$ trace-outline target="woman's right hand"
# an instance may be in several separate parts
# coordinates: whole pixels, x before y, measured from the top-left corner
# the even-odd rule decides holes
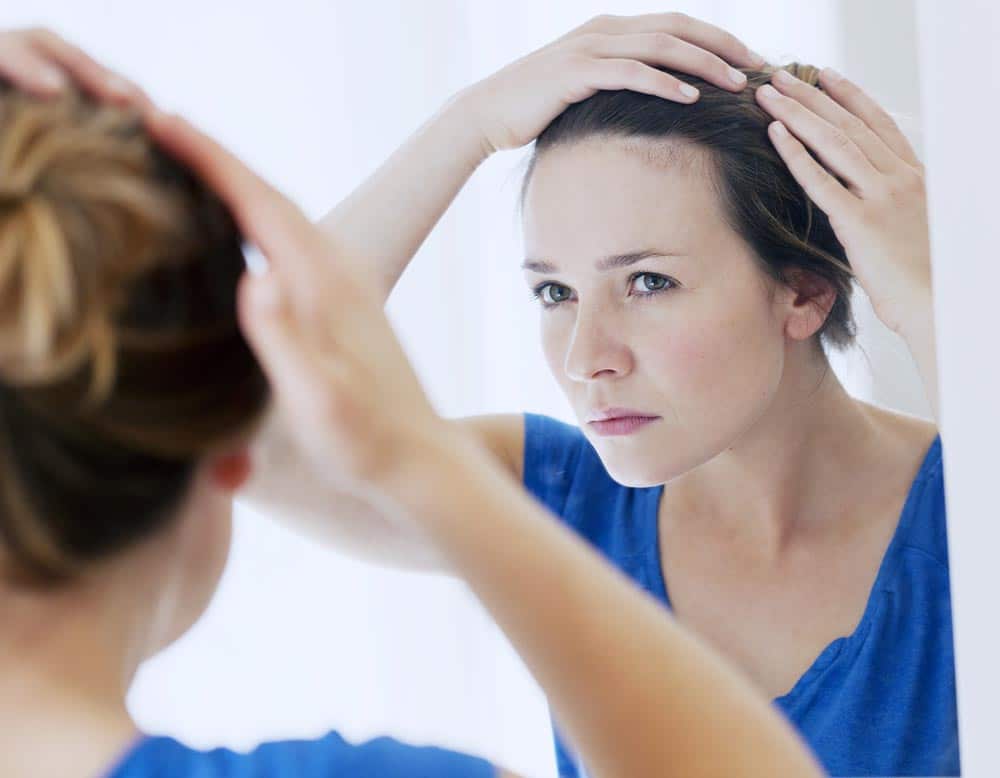
[[[717,27],[679,12],[628,17],[600,16],[462,91],[457,97],[481,136],[480,141],[487,152],[520,147],[534,140],[565,108],[602,90],[631,90],[686,104],[697,100],[697,90],[690,96],[682,90],[694,88],[655,68],[661,66],[689,73],[727,90],[738,91],[747,84],[744,75],[732,67],[761,67],[765,61],[734,36]]]

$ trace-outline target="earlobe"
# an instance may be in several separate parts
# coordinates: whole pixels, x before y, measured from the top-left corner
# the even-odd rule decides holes
[[[235,492],[241,488],[250,477],[252,470],[252,459],[248,449],[244,448],[237,451],[217,456],[209,465],[209,475],[213,484],[224,491]]]

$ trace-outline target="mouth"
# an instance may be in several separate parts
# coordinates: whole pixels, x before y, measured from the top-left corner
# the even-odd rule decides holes
[[[598,414],[598,418],[588,421],[587,426],[597,434],[603,436],[619,436],[632,434],[652,423],[658,421],[662,417],[631,411],[621,411],[614,409],[603,414]]]

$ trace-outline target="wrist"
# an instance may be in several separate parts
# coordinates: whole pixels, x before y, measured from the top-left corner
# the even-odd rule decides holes
[[[933,292],[929,286],[911,294],[891,318],[890,328],[905,340],[925,337],[929,332],[933,334],[934,324]]]
[[[496,151],[485,128],[483,117],[475,90],[476,84],[458,92],[447,100],[438,113],[438,118],[449,127],[454,143],[478,165]]]

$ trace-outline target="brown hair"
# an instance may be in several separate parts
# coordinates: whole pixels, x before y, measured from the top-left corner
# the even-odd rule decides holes
[[[763,273],[806,294],[822,291],[816,286],[831,285],[837,296],[816,340],[840,349],[853,344],[856,330],[851,307],[853,273],[843,247],[838,241],[825,213],[810,200],[775,150],[766,130],[772,119],[755,101],[755,90],[769,81],[776,67],[768,66],[761,70],[742,70],[748,76],[748,87],[735,94],[695,77],[669,70],[663,70],[699,88],[701,96],[694,104],[681,104],[630,91],[603,91],[569,107],[539,135],[521,191],[525,192],[537,158],[548,149],[592,137],[639,138],[674,141],[708,152],[709,171],[729,224],[751,248]],[[818,68],[793,62],[782,68],[808,83],[818,87]]]
[[[75,93],[44,102],[0,85],[0,549],[5,557],[1,572],[20,581],[51,583],[68,580],[90,565],[147,538],[169,522],[182,501],[199,460],[214,449],[249,434],[268,402],[268,382],[237,327],[234,290],[245,267],[239,231],[225,206],[186,169],[157,149],[132,111],[100,105]]]

